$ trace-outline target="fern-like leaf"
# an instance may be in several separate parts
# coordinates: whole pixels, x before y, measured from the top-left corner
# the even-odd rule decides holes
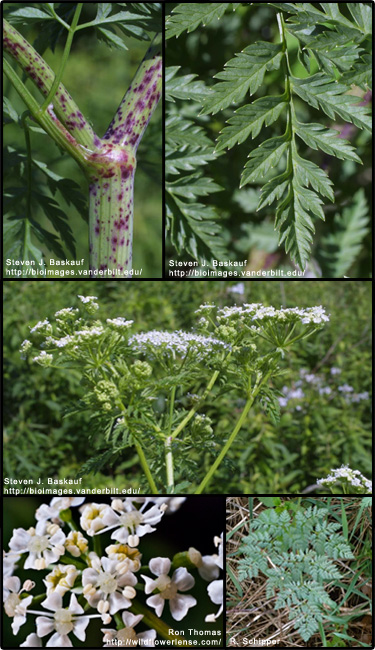
[[[202,125],[181,114],[181,107],[176,108],[176,100],[180,102],[188,99],[201,102],[209,92],[205,85],[193,75],[178,75],[179,67],[166,68],[166,94],[167,102],[166,135],[166,227],[170,242],[175,249],[178,255],[187,254],[201,263],[212,258],[222,260],[226,258],[226,249],[221,226],[217,223],[218,216],[214,208],[203,203],[199,199],[223,189],[202,171],[202,167],[217,158],[213,144]]]
[[[201,23],[205,26],[216,20],[220,19],[231,3],[182,3],[173,9],[172,14],[167,18],[166,25],[166,38],[177,37],[185,31],[190,32],[194,31]]]
[[[268,126],[277,120],[282,112],[287,106],[285,94],[282,96],[272,96],[258,99],[251,104],[243,107],[234,112],[234,116],[227,121],[229,125],[224,128],[218,139],[216,150],[219,151],[225,148],[230,148],[245,141],[251,135],[253,139],[259,134],[263,126]]]
[[[262,84],[266,71],[274,70],[279,68],[282,58],[282,54],[281,45],[265,42],[259,42],[245,48],[241,53],[236,54],[236,57],[227,62],[225,66],[225,70],[215,75],[215,78],[222,80],[214,86],[212,94],[205,99],[204,106],[202,114],[216,113],[230,105],[242,101],[248,91],[253,95]]]
[[[347,140],[340,138],[336,130],[326,128],[319,124],[315,123],[299,124],[296,127],[295,132],[307,145],[313,149],[320,149],[326,153],[341,159],[346,159],[361,163],[361,160]]]
[[[265,141],[250,153],[248,162],[246,164],[242,174],[240,187],[250,182],[262,182],[267,174],[278,164],[283,155],[287,152],[289,144],[288,140],[286,136],[280,136]]]
[[[329,277],[342,277],[347,274],[350,268],[356,259],[361,249],[362,243],[369,232],[369,215],[368,208],[363,189],[359,189],[354,196],[353,204],[343,209],[342,214],[336,213],[333,224],[334,229],[333,233],[327,235],[323,238],[321,250],[322,263]]]
[[[292,86],[295,93],[299,95],[302,99],[315,108],[321,108],[331,119],[335,119],[335,113],[345,121],[353,123],[360,128],[364,128],[371,132],[372,125],[368,107],[360,105],[360,98],[351,95],[345,94],[348,90],[347,86],[333,81],[323,73],[318,73],[306,79],[302,79],[292,78]]]

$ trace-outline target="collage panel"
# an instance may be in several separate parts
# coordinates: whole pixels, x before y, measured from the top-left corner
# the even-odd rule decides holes
[[[162,2],[115,3],[31,3],[3,2],[4,98],[4,278],[57,279],[100,279],[161,278],[163,252],[163,112],[162,107],[163,31],[164,23]]]
[[[371,204],[372,200],[372,3],[271,3],[267,2],[203,3],[167,3],[165,7],[166,15],[165,85],[166,131],[166,277],[198,279],[215,278],[242,279],[259,278],[372,278]]]
[[[290,497],[286,496],[248,497],[227,497],[226,572],[226,643],[228,648],[245,647],[373,647],[371,606],[372,602],[372,497],[351,496],[337,497]]]
[[[364,281],[310,282],[308,293],[303,281],[287,282],[147,282],[52,281],[35,282],[21,280],[4,283],[4,493],[37,495],[58,487],[104,494],[205,494],[330,493],[371,493],[372,424],[371,413],[371,285]]]
[[[119,647],[128,646],[151,647],[163,646],[174,647],[223,647],[223,531],[225,502],[221,496],[163,496],[110,497],[74,496],[39,497],[9,496],[4,498],[4,625],[3,648],[28,647]]]

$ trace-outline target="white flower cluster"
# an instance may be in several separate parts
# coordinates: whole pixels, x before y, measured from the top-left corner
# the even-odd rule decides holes
[[[249,318],[252,322],[256,321],[273,320],[282,322],[288,320],[294,322],[299,321],[304,324],[320,324],[330,320],[322,306],[316,306],[309,308],[284,308],[276,309],[273,307],[267,307],[258,303],[245,303],[241,306],[225,307],[218,310],[217,314],[219,322],[233,317],[243,319]]]
[[[134,322],[133,320],[125,320],[127,319],[120,317],[116,317],[118,318],[110,319],[106,319],[107,324],[111,325],[114,329],[119,330],[126,329],[130,327]]]
[[[51,325],[49,322],[48,318],[43,321],[39,321],[35,326],[31,327],[30,328],[30,333],[38,332],[43,333],[45,333],[51,331]]]
[[[222,341],[212,337],[208,337],[193,333],[184,332],[180,330],[173,332],[153,330],[148,332],[133,335],[129,340],[129,344],[136,352],[155,354],[155,351],[162,349],[174,358],[177,356],[184,358],[191,349],[195,358],[203,359],[214,350],[225,349],[230,347]]]
[[[86,639],[86,631],[91,619],[98,619],[104,624],[113,626],[101,628],[104,645],[145,645],[154,646],[157,633],[154,628],[138,633],[134,629],[143,619],[148,607],[152,607],[160,618],[168,601],[171,617],[180,622],[198,601],[188,593],[195,585],[195,580],[184,564],[197,569],[202,577],[209,582],[208,592],[212,601],[221,606],[218,612],[207,617],[206,621],[215,621],[222,611],[223,583],[217,579],[223,564],[221,545],[219,555],[203,556],[195,548],[178,554],[172,560],[165,557],[155,557],[142,567],[142,575],[136,575],[141,568],[140,538],[154,531],[166,512],[174,513],[184,502],[187,497],[139,497],[113,498],[111,503],[84,503],[87,497],[55,497],[47,504],[41,505],[36,512],[36,525],[27,530],[20,528],[14,529],[8,551],[4,556],[4,591],[3,596],[5,613],[12,619],[12,632],[17,635],[29,616],[36,616],[35,629],[19,647],[41,647],[44,637],[49,637],[45,646],[72,647],[71,634],[84,643]],[[46,590],[45,594],[27,594],[35,589],[35,582],[27,579],[22,585],[18,576],[14,575],[20,561],[24,570],[45,571],[43,581]],[[146,605],[139,603],[137,616],[128,611],[137,597],[136,586],[141,577],[145,586],[138,585],[138,589],[146,594]],[[105,554],[101,552],[100,535],[111,532],[112,543],[105,548]],[[80,531],[73,521],[71,507],[80,507]],[[63,531],[67,521],[71,529],[68,535]],[[90,537],[97,540],[90,551]],[[218,544],[223,539],[215,538]]]
[[[358,492],[365,493],[372,493],[372,481],[363,476],[359,470],[352,470],[348,465],[342,465],[340,468],[331,470],[332,474],[322,479],[317,479],[317,484],[321,487],[330,486],[334,484],[339,483],[344,486],[354,487]]]

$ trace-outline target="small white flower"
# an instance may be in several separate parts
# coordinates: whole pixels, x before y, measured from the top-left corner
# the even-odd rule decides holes
[[[46,367],[50,366],[53,361],[53,355],[48,353],[44,351],[43,351],[37,356],[32,358],[32,361],[37,363],[42,366]]]
[[[137,579],[132,572],[120,573],[118,560],[104,557],[100,558],[94,553],[90,553],[91,568],[84,569],[82,573],[83,594],[91,606],[97,608],[101,614],[108,611],[112,615],[121,609],[130,607],[132,603],[130,599],[135,597],[136,593],[134,586],[137,582]]]
[[[80,531],[71,531],[68,535],[65,542],[65,547],[68,552],[74,557],[78,557],[87,552],[88,548],[88,542],[86,538],[82,534]]]
[[[20,347],[21,358],[24,359],[28,358],[27,357],[27,353],[32,347],[32,342],[27,339],[25,339],[22,343]]]
[[[132,499],[113,499],[111,506],[111,512],[106,519],[108,526],[100,532],[106,532],[116,527],[116,530],[112,533],[111,538],[116,540],[123,544],[128,544],[133,548],[139,544],[139,537],[157,530],[151,526],[160,522],[166,508],[163,504],[153,506],[147,510],[145,509],[149,502],[147,498],[139,510],[133,505]]]
[[[178,356],[184,358],[190,350],[196,359],[201,360],[208,356],[213,350],[226,349],[230,346],[217,339],[183,331],[170,332],[153,330],[148,332],[133,335],[129,340],[129,344],[134,350],[146,354],[153,355],[160,349],[174,359]]]
[[[78,309],[74,309],[71,307],[67,308],[64,308],[60,310],[55,313],[55,318],[58,320],[63,320],[61,321],[67,320],[73,318],[75,318],[79,311]]]
[[[178,621],[182,620],[187,614],[189,609],[197,604],[196,599],[189,595],[180,594],[179,591],[185,592],[193,587],[195,583],[193,576],[187,572],[186,567],[180,567],[175,570],[171,579],[168,575],[171,565],[171,561],[167,558],[158,557],[151,560],[149,564],[149,568],[154,575],[158,576],[157,579],[152,579],[147,576],[141,575],[145,582],[145,594],[152,594],[155,590],[158,592],[149,597],[146,601],[147,605],[154,608],[158,618],[162,615],[165,603],[165,600],[169,600],[171,614],[174,619]]]
[[[142,555],[137,548],[133,548],[125,544],[114,544],[109,546],[105,549],[107,554],[111,559],[115,558],[119,562],[118,569],[120,573],[129,572],[134,572],[138,571],[141,565],[141,559]]]
[[[72,588],[79,573],[76,567],[73,565],[58,564],[60,565],[55,566],[52,572],[48,574],[43,581],[47,589],[47,596],[55,591],[56,591],[63,595]]]
[[[22,598],[20,596],[23,591],[26,591],[25,582],[21,590],[21,580],[16,576],[9,577],[4,580],[4,588],[8,593],[7,597],[5,598],[4,605],[5,612],[8,616],[13,618],[12,627],[13,634],[17,635],[21,626],[26,622],[27,609],[30,605],[33,599],[32,595]],[[31,589],[35,584],[36,583],[31,583]]]
[[[30,333],[38,332],[47,333],[51,332],[52,331],[52,327],[48,319],[43,320],[45,321],[39,321],[34,327],[30,327]]]
[[[135,322],[132,320],[125,320],[127,319],[120,317],[118,317],[114,319],[107,319],[106,321],[108,324],[113,326],[116,330],[127,329]]]
[[[54,632],[53,636],[47,641],[47,646],[62,647],[72,647],[72,643],[68,635],[72,632],[81,641],[85,641],[86,637],[85,631],[89,623],[89,617],[83,616],[84,612],[83,608],[79,605],[75,595],[71,595],[69,607],[63,609],[62,602],[62,595],[57,592],[53,592],[40,604],[44,607],[52,612],[36,618],[37,636],[42,637]]]
[[[24,564],[24,569],[44,569],[49,564],[57,562],[60,556],[65,553],[64,544],[66,537],[61,529],[56,530],[54,525],[49,533],[49,526],[46,521],[39,521],[35,528],[31,528],[27,531],[22,528],[14,529],[12,537],[9,544],[10,549],[18,553],[29,553]]]
[[[78,297],[84,305],[99,299],[95,296],[86,296],[78,295]]]
[[[215,580],[209,584],[207,588],[208,593],[210,598],[213,603],[221,606],[216,614],[211,614],[206,616],[205,619],[206,622],[214,622],[221,614],[223,610],[223,580]]]
[[[119,630],[105,628],[101,630],[104,634],[103,643],[111,645],[122,646],[135,646],[137,645],[154,647],[154,643],[156,636],[156,631],[152,629],[139,633],[135,632],[134,628],[142,619],[144,615],[135,615],[125,610],[122,614],[122,620],[125,626],[125,627]]]
[[[51,500],[49,505],[43,503],[36,511],[35,516],[37,520],[43,520],[50,519],[55,521],[56,523],[61,521],[59,517],[60,511],[65,510],[69,508],[81,505],[84,501],[86,497],[55,497]]]
[[[109,505],[107,504],[90,503],[81,508],[81,513],[80,524],[83,530],[86,531],[89,536],[92,536],[104,529],[113,522],[114,514]]]

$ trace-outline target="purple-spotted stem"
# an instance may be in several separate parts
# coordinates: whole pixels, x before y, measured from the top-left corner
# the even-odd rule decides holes
[[[137,147],[161,96],[162,80],[161,35],[156,35],[136,73],[132,82],[103,138],[97,136],[61,82],[46,111],[42,109],[7,61],[4,62],[4,70],[9,79],[26,104],[32,116],[56,142],[74,158],[84,171],[89,181],[89,213],[90,269],[114,272],[118,275],[128,276],[132,268],[133,194]],[[15,28],[4,20],[4,48],[28,75],[46,98],[51,89],[56,76],[43,59]]]

